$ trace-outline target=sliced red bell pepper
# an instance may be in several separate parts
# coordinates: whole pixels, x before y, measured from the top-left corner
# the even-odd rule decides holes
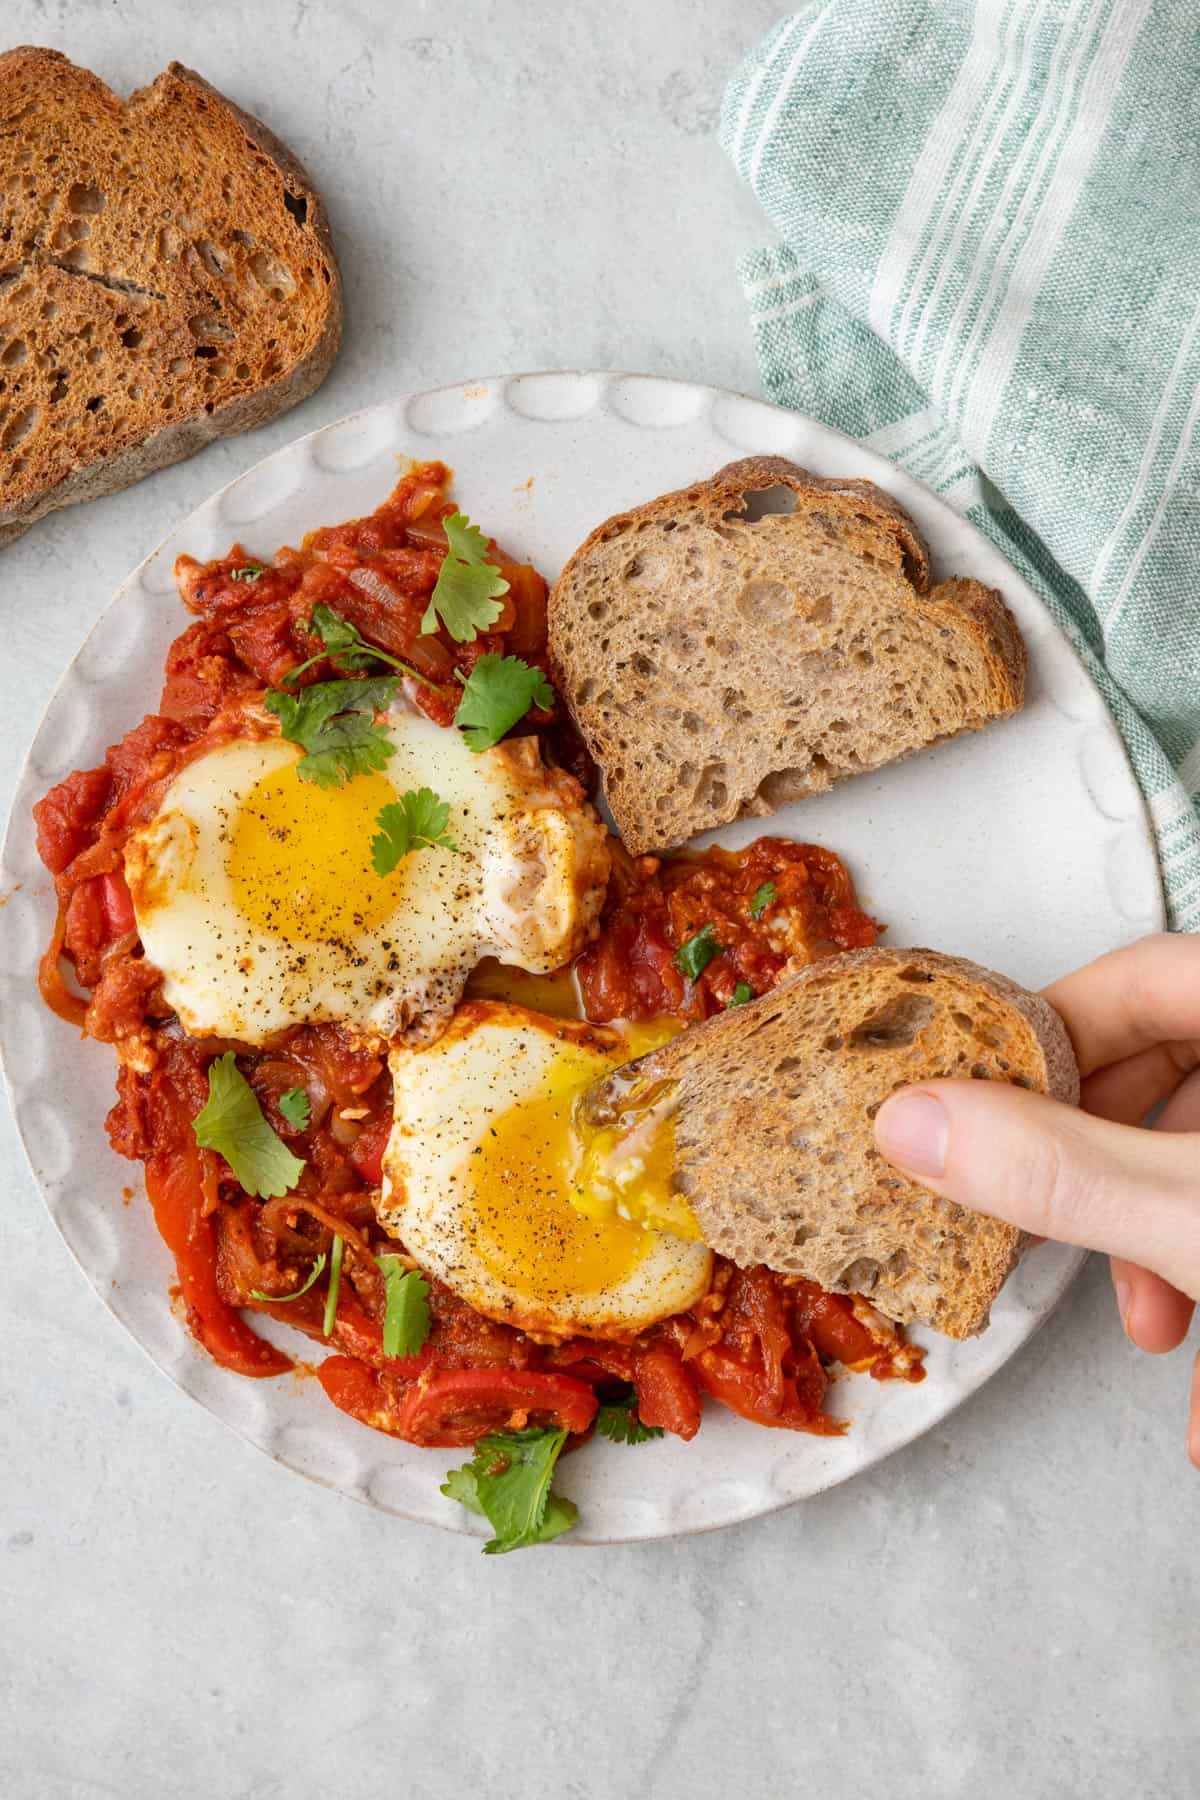
[[[107,941],[111,942],[133,931],[136,923],[132,901],[123,873],[119,870],[113,870],[96,878],[100,884],[101,908],[105,923]]]
[[[181,1133],[173,1146],[148,1157],[145,1164],[147,1190],[160,1234],[174,1256],[191,1330],[218,1363],[241,1374],[262,1377],[278,1375],[293,1367],[291,1359],[258,1336],[220,1294],[217,1278],[217,1245],[211,1220],[204,1213],[203,1176],[200,1150]]]
[[[703,1388],[714,1398],[751,1422],[769,1427],[806,1431],[820,1435],[839,1435],[845,1428],[845,1422],[834,1420],[821,1409],[825,1380],[814,1352],[813,1367],[804,1369],[799,1375],[784,1379],[782,1392],[761,1368],[746,1364],[719,1347],[699,1354],[691,1364]]]
[[[327,1357],[317,1371],[320,1384],[333,1403],[365,1424],[425,1447],[464,1448],[489,1432],[524,1425],[531,1419],[579,1433],[588,1428],[598,1405],[590,1387],[564,1376],[502,1367],[434,1370],[407,1384],[390,1370],[375,1371],[348,1357]]]
[[[351,1147],[349,1154],[349,1160],[362,1180],[371,1186],[378,1186],[382,1181],[382,1162],[392,1123],[391,1118],[387,1116],[365,1126]]]
[[[397,1423],[398,1434],[415,1443],[452,1447],[468,1446],[490,1431],[520,1427],[530,1422],[548,1424],[579,1434],[590,1426],[598,1406],[594,1392],[584,1383],[556,1374],[497,1366],[436,1371],[420,1379],[406,1394]]]
[[[690,1371],[674,1350],[660,1347],[641,1351],[637,1354],[634,1378],[638,1415],[644,1425],[660,1427],[686,1440],[695,1437],[701,1422],[701,1400],[695,1381]]]

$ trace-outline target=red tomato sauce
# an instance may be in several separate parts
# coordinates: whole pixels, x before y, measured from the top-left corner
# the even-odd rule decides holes
[[[299,1025],[262,1049],[184,1035],[163,999],[158,972],[143,959],[123,870],[123,847],[183,764],[242,726],[241,707],[321,649],[308,621],[323,602],[432,683],[405,680],[410,698],[440,725],[452,722],[462,676],[483,653],[513,654],[546,669],[546,582],[493,545],[489,554],[510,584],[495,626],[465,646],[419,628],[446,549],[447,469],[431,462],[411,469],[375,514],[317,531],[264,567],[239,545],[210,564],[182,556],[175,566],[182,602],[196,617],[169,649],[160,706],[109,750],[102,767],[71,774],[35,807],[40,855],[55,879],[59,918],[41,967],[41,992],[55,1012],[120,1052],[117,1099],[106,1124],[115,1150],[143,1163],[155,1223],[177,1262],[179,1290],[193,1335],[218,1363],[252,1377],[276,1375],[294,1364],[253,1330],[246,1314],[271,1315],[333,1349],[316,1374],[331,1401],[368,1425],[422,1445],[464,1446],[493,1429],[550,1423],[583,1438],[601,1398],[632,1382],[642,1420],[689,1439],[699,1429],[704,1394],[763,1425],[829,1433],[843,1428],[823,1410],[831,1362],[887,1377],[921,1379],[920,1353],[862,1303],[762,1269],[743,1271],[717,1257],[710,1290],[692,1311],[658,1324],[629,1344],[580,1338],[549,1345],[477,1313],[441,1283],[430,1280],[431,1331],[417,1356],[388,1358],[383,1352],[384,1281],[375,1256],[404,1252],[379,1229],[374,1208],[393,1105],[386,1061],[338,1025]],[[771,986],[789,966],[874,940],[876,924],[858,908],[846,869],[831,851],[766,836],[742,851],[632,860],[618,848],[600,935],[576,963],[585,1012],[593,1021],[677,1014],[687,1023]],[[206,1102],[208,1062],[232,1048],[272,1128],[305,1166],[295,1188],[280,1199],[248,1197],[221,1156],[197,1146],[191,1123]],[[520,729],[537,729],[544,754],[593,788],[596,773],[565,714],[532,711]],[[338,1235],[345,1251],[333,1331],[324,1334],[329,1268],[300,1298],[292,1298]],[[705,926],[721,948],[694,980],[679,970],[677,954]],[[301,1130],[280,1111],[280,1096],[298,1086],[310,1095],[310,1119]],[[354,674],[322,656],[300,681]]]
[[[766,992],[789,966],[797,967],[834,952],[873,945],[879,927],[857,907],[849,875],[838,857],[826,849],[765,836],[737,853],[717,848],[667,859],[618,857],[600,936],[577,961],[587,1017],[597,1021],[676,1014],[688,1021],[701,1020],[729,1005],[740,985],[744,1000]],[[686,942],[705,930],[721,949],[692,981],[675,960]]]

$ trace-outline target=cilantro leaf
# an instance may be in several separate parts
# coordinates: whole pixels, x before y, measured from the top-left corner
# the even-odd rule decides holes
[[[305,746],[307,737],[321,728],[334,716],[358,712],[371,714],[390,705],[395,696],[397,683],[394,676],[378,676],[360,680],[334,680],[312,684],[296,694],[274,689],[268,690],[264,698],[265,707],[280,718],[281,734],[291,741]]]
[[[756,920],[760,919],[765,911],[777,901],[777,888],[774,880],[767,880],[762,883],[755,892],[750,902],[749,911],[752,918]]]
[[[409,851],[422,846],[439,847],[458,854],[458,847],[447,834],[450,804],[443,801],[428,786],[402,793],[397,801],[384,806],[375,819],[381,831],[371,839],[372,860],[376,873],[383,877],[389,874]]]
[[[282,1142],[263,1114],[258,1099],[239,1069],[233,1052],[226,1052],[208,1065],[208,1101],[192,1122],[197,1145],[221,1154],[248,1195],[259,1197],[280,1197],[295,1186],[305,1166]]]
[[[310,1116],[310,1103],[308,1095],[303,1088],[295,1087],[282,1093],[278,1100],[279,1111],[285,1120],[296,1129],[302,1131],[307,1129]]]
[[[296,765],[297,776],[322,788],[342,785],[354,775],[376,771],[384,768],[396,749],[383,727],[375,724],[366,713],[341,714],[324,725],[311,741],[309,751]]]
[[[675,966],[692,981],[698,980],[703,971],[714,958],[723,952],[724,948],[716,939],[714,925],[710,922],[683,944],[676,952],[673,959]]]
[[[470,750],[479,753],[493,746],[533,706],[548,710],[554,706],[554,691],[543,672],[516,657],[487,653],[479,658],[465,684],[462,698],[453,721],[462,731]]]
[[[740,980],[735,986],[732,994],[726,1005],[726,1009],[748,1003],[754,998],[753,990],[750,984]]]
[[[451,556],[470,564],[481,565],[486,563],[489,541],[480,528],[470,522],[469,518],[460,511],[456,511],[442,520]]]
[[[397,684],[394,675],[360,680],[338,680],[314,684],[293,695],[283,690],[269,690],[264,697],[265,707],[279,718],[281,735],[308,752],[296,765],[297,775],[323,788],[340,785],[356,774],[383,768],[396,749],[382,727],[375,724],[374,713],[387,707],[394,698]]]
[[[266,570],[266,565],[251,563],[230,571],[230,579],[235,582],[243,582],[252,583],[257,581]]]
[[[340,1293],[341,1276],[344,1253],[344,1238],[335,1234],[332,1240],[330,1262],[330,1273],[323,1319],[323,1335],[327,1338],[331,1337],[335,1326],[338,1301]]]
[[[277,1295],[258,1289],[248,1289],[251,1298],[276,1304],[284,1304],[299,1298],[310,1290],[325,1268],[327,1259],[325,1253],[320,1252],[308,1276],[301,1286],[289,1294]]]
[[[350,669],[365,667],[374,659],[389,661],[387,654],[368,644],[354,625],[323,603],[318,603],[313,609],[311,626],[318,634],[326,651]]]
[[[468,1509],[486,1515],[496,1535],[483,1547],[486,1554],[498,1554],[549,1541],[575,1525],[578,1511],[572,1502],[550,1492],[555,1465],[568,1436],[565,1429],[528,1428],[524,1430],[489,1434],[478,1442],[472,1462],[449,1472],[441,1491]]]
[[[495,1539],[485,1546],[485,1553],[494,1553],[550,1541],[570,1529],[577,1521],[578,1513],[574,1503],[551,1491],[546,1497],[546,1506],[538,1536],[511,1544]],[[486,1516],[479,1492],[479,1479],[474,1462],[447,1472],[447,1478],[440,1491],[450,1499],[458,1501],[466,1510],[481,1516]]]
[[[636,1392],[630,1385],[624,1394],[615,1401],[601,1404],[594,1419],[595,1430],[615,1443],[637,1444],[664,1436],[663,1428],[643,1424],[638,1414]]]
[[[430,1331],[429,1283],[419,1271],[407,1269],[395,1255],[382,1255],[376,1258],[385,1280],[386,1304],[382,1335],[384,1355],[388,1357],[408,1357],[416,1355],[422,1347]]]
[[[507,592],[510,584],[487,559],[488,539],[460,512],[452,513],[443,522],[449,546],[420,626],[423,636],[436,632],[441,624],[456,642],[468,642],[496,621],[503,609],[497,597]]]
[[[447,555],[443,562],[438,579],[421,622],[422,636],[435,632],[442,624],[456,642],[468,642],[495,622],[503,610],[497,596],[507,591],[508,583],[489,565],[475,566]]]

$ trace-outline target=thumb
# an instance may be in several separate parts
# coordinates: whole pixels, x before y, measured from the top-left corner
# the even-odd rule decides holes
[[[1200,1297],[1200,1133],[1158,1133],[1097,1118],[1045,1097],[999,1082],[949,1080],[902,1090],[885,1101],[875,1120],[876,1143],[884,1156],[935,1192],[973,1210],[1001,1218],[1030,1233],[1110,1253],[1151,1269],[1193,1298]]]

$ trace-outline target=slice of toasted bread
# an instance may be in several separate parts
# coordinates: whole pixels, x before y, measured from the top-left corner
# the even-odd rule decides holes
[[[341,336],[341,286],[324,208],[302,167],[266,128],[177,63],[123,104],[98,78],[55,51],[26,47],[0,54],[0,188],[6,193],[0,279],[0,544],[50,510],[120,488],[221,436],[265,423],[315,390],[333,363]]]
[[[675,1185],[689,1198],[707,1243],[743,1267],[764,1264],[838,1291],[864,1294],[892,1320],[923,1322],[956,1339],[977,1333],[1024,1243],[1018,1230],[938,1197],[888,1164],[874,1147],[872,1121],[882,1102],[901,1085],[945,1076],[1010,1081],[1076,1104],[1080,1087],[1073,1049],[1062,1021],[1045,1000],[970,962],[922,949],[872,948],[819,960],[750,1005],[728,1010],[619,1072],[613,1106],[629,1105],[628,1092],[667,1099],[675,1130]],[[589,1096],[589,1108],[604,1110],[604,1089]]]
[[[548,646],[556,680],[604,777],[606,795],[621,836],[634,854],[669,847],[743,814],[758,814],[1009,714],[1022,703],[1026,655],[1016,625],[998,593],[970,580],[953,579],[930,588],[927,551],[911,520],[891,498],[869,482],[824,480],[778,457],[758,457],[730,464],[711,478],[605,521],[576,550],[551,591]]]

